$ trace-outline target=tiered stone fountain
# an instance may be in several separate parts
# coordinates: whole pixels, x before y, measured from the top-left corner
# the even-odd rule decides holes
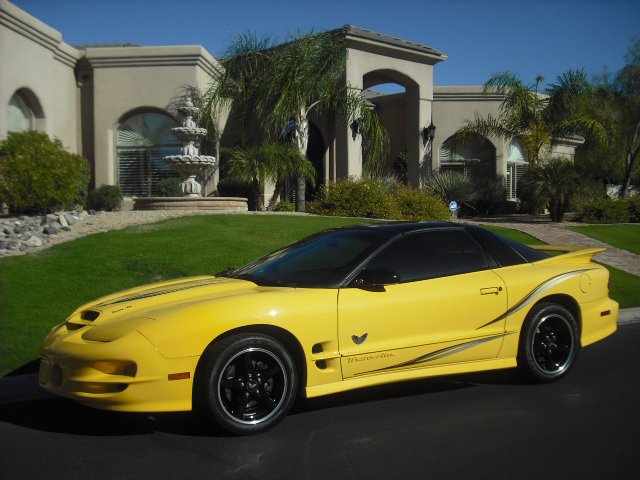
[[[198,127],[193,118],[198,115],[199,110],[192,102],[190,97],[186,96],[184,102],[178,109],[183,118],[181,126],[172,129],[172,133],[182,141],[181,154],[164,157],[164,161],[169,165],[179,174],[182,181],[180,187],[184,197],[142,197],[135,200],[134,208],[138,210],[185,209],[196,209],[246,211],[248,207],[247,198],[225,197],[201,197],[202,187],[197,180],[197,176],[217,166],[216,157],[199,154],[200,141],[208,133],[205,128]]]
[[[164,157],[164,161],[172,167],[180,176],[182,181],[180,185],[181,190],[184,196],[189,197],[201,197],[202,186],[196,179],[197,175],[203,173],[209,169],[215,168],[216,164],[216,158],[212,156],[200,155],[199,150],[200,141],[208,133],[205,128],[198,127],[193,118],[200,110],[194,106],[189,96],[187,96],[184,103],[178,109],[183,118],[182,125],[171,130],[174,135],[179,138],[182,142],[181,154]]]

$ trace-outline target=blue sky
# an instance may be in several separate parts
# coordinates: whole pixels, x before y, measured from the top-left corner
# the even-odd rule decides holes
[[[289,32],[328,29],[350,24],[432,46],[448,55],[448,60],[435,67],[436,85],[481,85],[493,72],[510,70],[529,83],[539,74],[552,83],[560,73],[573,68],[582,68],[590,75],[602,72],[605,66],[614,72],[624,65],[624,56],[634,36],[640,35],[640,0],[484,0],[480,1],[466,0],[315,0],[226,0],[12,0],[14,4],[61,32],[65,41],[71,44],[126,42],[148,45],[202,44],[214,57],[219,55],[238,32],[251,31],[284,40]]]

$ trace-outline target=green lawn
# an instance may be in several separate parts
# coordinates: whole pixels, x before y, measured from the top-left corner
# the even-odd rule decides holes
[[[210,274],[232,266],[239,266],[266,253],[314,232],[330,227],[362,222],[362,220],[321,217],[270,216],[250,215],[214,215],[182,218],[89,236],[45,250],[37,254],[0,258],[0,375],[4,375],[37,358],[39,344],[51,327],[63,321],[69,313],[82,303],[109,293],[153,281],[190,275]],[[640,291],[640,278],[610,269],[612,273],[612,296],[624,306],[638,306],[636,291]],[[541,243],[519,232],[489,227],[493,230],[525,243]]]
[[[482,227],[497,234],[499,234],[518,242],[522,243],[526,245],[537,245],[545,243],[523,232],[519,231],[491,225],[483,224]]]
[[[640,225],[627,225],[596,225],[571,227],[571,230],[588,236],[619,248],[627,250],[640,255]]]
[[[0,258],[0,375],[3,375],[38,357],[39,344],[51,327],[61,322],[78,306],[87,301],[112,292],[155,281],[191,275],[211,274],[229,267],[242,265],[281,246],[325,228],[363,222],[358,219],[344,219],[332,217],[311,217],[236,215],[212,215],[187,217],[88,236],[71,242],[55,246],[35,255]]]

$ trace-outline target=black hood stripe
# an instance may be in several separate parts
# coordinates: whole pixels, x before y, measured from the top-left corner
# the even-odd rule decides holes
[[[122,297],[96,305],[96,307],[102,307],[134,301],[177,292],[214,284],[216,279],[211,279],[195,284],[179,287],[170,288],[153,292],[145,293],[132,296],[128,296]]]

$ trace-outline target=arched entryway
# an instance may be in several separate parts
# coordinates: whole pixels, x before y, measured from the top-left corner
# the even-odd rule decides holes
[[[389,136],[389,154],[383,167],[385,175],[394,175],[403,181],[408,181],[408,158],[413,156],[413,163],[417,165],[419,161],[419,150],[417,146],[419,142],[419,122],[415,112],[408,106],[418,99],[418,84],[412,79],[403,73],[388,69],[382,69],[369,72],[363,76],[364,95],[375,110],[381,123]],[[367,160],[363,154],[363,161]],[[362,148],[366,150],[364,143]]]
[[[472,135],[462,143],[454,143],[452,136],[444,142],[439,152],[440,160],[440,166],[439,171],[456,171],[467,174],[474,182],[482,182],[482,181],[495,178],[496,174],[496,148],[489,140],[479,134]]]
[[[125,196],[140,197],[158,195],[158,182],[165,178],[178,176],[164,161],[163,157],[177,153],[181,145],[180,141],[171,133],[171,128],[178,126],[177,122],[171,117],[163,112],[146,110],[135,112],[125,116],[117,130],[116,148],[117,152],[117,173],[118,183]]]

